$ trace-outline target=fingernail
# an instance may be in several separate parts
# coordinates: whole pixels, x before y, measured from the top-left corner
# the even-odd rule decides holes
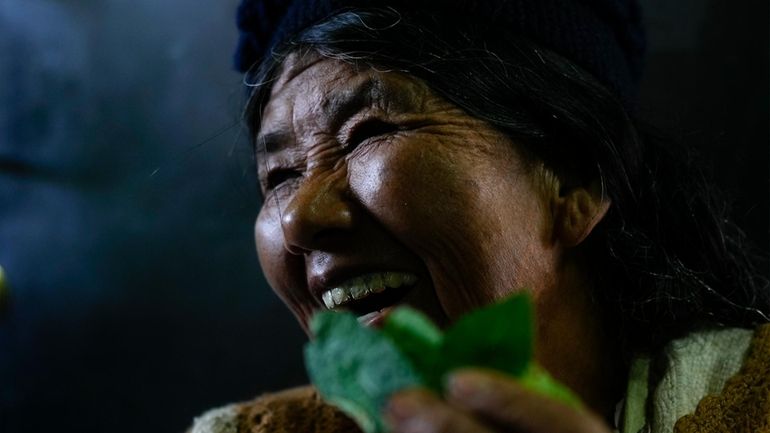
[[[388,402],[385,409],[385,414],[391,424],[400,424],[418,414],[421,404],[421,398],[416,393],[410,392],[402,392],[394,395]]]
[[[446,387],[450,396],[461,399],[484,395],[492,391],[495,385],[494,381],[487,375],[471,370],[461,370],[453,373],[448,377]]]

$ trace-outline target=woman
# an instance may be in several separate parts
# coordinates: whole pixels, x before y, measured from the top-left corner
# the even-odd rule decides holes
[[[410,304],[444,326],[470,310],[527,289],[537,305],[536,361],[577,393],[590,410],[578,411],[522,389],[514,380],[474,369],[450,375],[445,397],[413,389],[394,396],[385,412],[395,432],[544,432],[673,431],[705,431],[710,428],[770,429],[769,327],[751,330],[768,321],[770,302],[766,283],[757,276],[738,230],[724,219],[702,180],[684,164],[673,147],[641,132],[633,118],[643,46],[637,6],[631,1],[551,1],[441,2],[406,2],[298,0],[282,6],[248,0],[241,6],[239,24],[244,32],[238,62],[253,89],[245,118],[254,135],[264,201],[255,229],[258,254],[268,281],[305,328],[313,313],[324,308],[353,310],[364,323],[377,325],[394,305]],[[193,431],[355,431],[350,422],[322,402],[309,387],[210,412],[198,420]],[[738,389],[760,390],[747,396]]]

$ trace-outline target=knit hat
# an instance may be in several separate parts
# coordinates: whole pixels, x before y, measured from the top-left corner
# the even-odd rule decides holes
[[[541,45],[569,59],[591,73],[602,83],[616,93],[627,106],[635,105],[642,68],[645,43],[640,10],[637,0],[388,0],[242,0],[237,16],[240,39],[235,56],[235,67],[244,74],[279,44],[305,28],[334,14],[337,10],[354,7],[392,7],[399,11],[419,9],[443,16],[451,16],[453,23],[480,22],[501,32],[512,32]]]

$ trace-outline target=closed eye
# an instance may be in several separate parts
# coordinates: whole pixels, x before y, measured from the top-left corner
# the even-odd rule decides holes
[[[268,173],[266,177],[265,184],[266,191],[270,191],[282,185],[287,181],[301,177],[302,175],[299,171],[292,169],[273,169]]]
[[[347,150],[351,151],[361,143],[369,139],[399,131],[400,128],[396,125],[376,118],[371,118],[357,124],[352,130],[348,138],[346,145]]]

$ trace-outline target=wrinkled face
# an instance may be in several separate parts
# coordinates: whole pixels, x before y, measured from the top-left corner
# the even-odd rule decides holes
[[[312,56],[290,56],[285,62],[267,103],[257,141],[259,174],[265,198],[255,229],[258,254],[268,282],[305,327],[314,312],[323,308],[353,310],[364,322],[377,324],[392,306],[407,303],[427,313],[444,326],[463,313],[527,287],[537,299],[555,291],[560,253],[553,240],[550,211],[536,177],[517,151],[517,145],[483,121],[477,120],[431,92],[423,82],[402,74],[359,68],[339,61]]]

